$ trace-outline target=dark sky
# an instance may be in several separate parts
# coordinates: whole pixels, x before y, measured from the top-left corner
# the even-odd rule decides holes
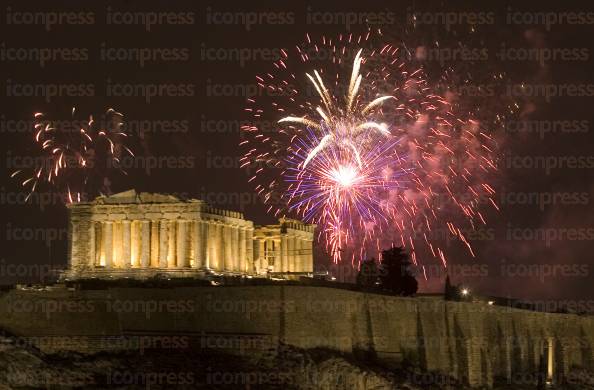
[[[257,223],[274,222],[252,192],[245,170],[239,169],[239,123],[248,119],[241,110],[254,84],[254,76],[270,65],[274,51],[301,42],[305,33],[333,35],[381,25],[385,34],[417,47],[439,40],[446,47],[460,43],[469,47],[488,50],[488,60],[450,62],[445,65],[474,75],[477,81],[505,71],[507,84],[527,83],[552,86],[557,92],[545,96],[519,96],[519,120],[528,120],[538,130],[518,131],[513,123],[500,130],[502,150],[497,187],[501,212],[488,214],[490,222],[473,243],[478,256],[474,260],[453,245],[450,273],[456,282],[464,283],[480,293],[536,299],[568,299],[594,303],[593,270],[594,213],[592,208],[594,156],[593,151],[594,103],[593,57],[594,11],[588,2],[508,2],[410,2],[306,3],[302,5],[274,2],[225,3],[169,2],[160,4],[133,1],[84,3],[40,2],[5,2],[0,9],[0,65],[2,69],[0,96],[0,171],[0,283],[35,280],[39,264],[65,265],[66,212],[61,200],[46,192],[25,205],[21,187],[9,177],[14,167],[30,154],[33,112],[44,112],[54,118],[69,120],[71,108],[76,106],[81,118],[90,114],[101,115],[111,106],[123,113],[139,157],[140,167],[130,167],[127,178],[113,176],[110,188],[113,193],[133,187],[143,191],[165,192],[208,199],[220,207],[239,210]],[[132,55],[119,61],[104,58],[109,48],[163,48],[171,52],[165,60],[161,55],[142,63]],[[502,60],[497,51],[511,47],[553,56],[541,62],[528,58]],[[477,98],[486,115],[495,116],[503,101],[497,95]],[[424,23],[411,28],[410,17],[414,11],[429,21],[450,14],[452,23]],[[147,97],[138,92],[155,85],[170,87],[165,96]],[[132,97],[109,92],[124,83],[138,89]],[[442,278],[434,278],[421,286],[428,291],[441,289]],[[36,56],[45,49],[58,49],[44,62]],[[157,168],[146,169],[149,156],[161,161]],[[59,96],[42,96],[56,85],[62,90]],[[26,270],[18,273],[8,264],[25,264]],[[540,161],[547,161],[548,167],[528,168]],[[155,16],[162,19],[155,24],[141,23]],[[64,55],[64,49],[78,49],[75,54]],[[440,63],[431,63],[432,71],[439,72]],[[139,123],[148,126],[144,132],[137,131]],[[132,24],[116,22],[133,17]],[[13,58],[17,48],[24,57]],[[239,51],[248,57],[236,58]]]

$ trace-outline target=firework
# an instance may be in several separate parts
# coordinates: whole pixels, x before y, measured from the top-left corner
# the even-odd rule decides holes
[[[487,222],[479,207],[485,202],[496,207],[493,197],[495,191],[487,181],[495,169],[496,141],[470,113],[459,114],[451,96],[438,94],[425,78],[423,69],[413,64],[398,46],[383,43],[373,45],[371,31],[362,36],[343,35],[333,39],[325,37],[315,40],[308,35],[306,41],[292,50],[283,50],[281,59],[273,63],[272,69],[256,77],[262,91],[258,98],[248,99],[246,110],[253,118],[253,123],[243,127],[245,140],[240,143],[247,149],[241,165],[257,168],[250,180],[273,214],[279,216],[294,215],[319,226],[320,236],[337,262],[349,251],[353,261],[362,258],[371,250],[379,251],[388,243],[408,248],[416,265],[418,253],[426,254],[446,265],[446,255],[435,239],[436,233],[445,231],[454,236],[475,256],[465,233]],[[270,133],[261,125],[263,118],[277,123]],[[304,69],[302,77],[295,69]]]
[[[92,116],[78,121],[76,108],[72,108],[70,121],[50,121],[43,113],[34,113],[33,151],[31,150],[33,166],[14,171],[11,176],[19,180],[21,185],[29,191],[28,198],[42,187],[46,187],[64,194],[67,202],[80,202],[83,197],[100,194],[105,179],[110,171],[115,170],[126,173],[118,167],[122,156],[134,156],[132,150],[126,145],[128,136],[122,129],[123,123],[123,115],[112,108],[108,109],[103,118],[98,122]]]
[[[391,137],[367,135],[363,141],[361,135],[347,133],[344,137],[335,129],[331,130],[324,125],[317,133],[310,130],[308,135],[297,139],[292,148],[292,153],[287,158],[284,179],[287,184],[287,197],[288,210],[308,221],[316,221],[324,230],[325,238],[332,254],[338,261],[343,247],[350,245],[363,247],[362,243],[372,238],[377,232],[375,227],[384,225],[389,222],[387,218],[393,205],[383,200],[391,190],[403,187],[407,177],[405,168],[396,154],[398,139]],[[349,127],[342,127],[343,131]]]

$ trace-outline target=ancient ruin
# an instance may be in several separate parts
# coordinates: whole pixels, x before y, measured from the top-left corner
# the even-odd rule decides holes
[[[190,277],[212,274],[260,276],[294,277],[311,274],[313,270],[312,244],[315,225],[307,224],[291,219],[280,219],[278,225],[254,226],[253,222],[245,219],[242,213],[214,208],[199,199],[183,200],[171,195],[141,193],[131,190],[114,195],[97,197],[93,202],[69,204],[69,242],[68,251],[69,269],[62,275],[65,279],[94,277],[99,278],[129,277],[142,279],[159,275]]]

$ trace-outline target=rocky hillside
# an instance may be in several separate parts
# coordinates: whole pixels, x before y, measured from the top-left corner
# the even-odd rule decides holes
[[[130,353],[105,353],[86,355],[73,353],[48,355],[32,348],[25,347],[16,339],[3,336],[0,340],[0,389],[74,389],[78,388],[93,389],[113,388],[118,389],[239,389],[371,389],[462,389],[463,387],[446,377],[408,371],[390,371],[374,365],[364,365],[349,358],[326,350],[305,351],[287,347],[266,351],[262,354],[237,356],[224,354],[211,350],[191,348],[180,350],[155,350]],[[584,373],[576,373],[576,383],[563,389],[594,389],[592,378]],[[520,386],[503,386],[498,389],[520,389]],[[526,386],[527,390],[536,386]]]

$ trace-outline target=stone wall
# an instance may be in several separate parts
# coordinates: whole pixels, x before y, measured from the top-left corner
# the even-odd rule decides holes
[[[446,374],[473,386],[490,386],[496,380],[511,380],[542,370],[542,362],[551,341],[553,346],[552,362],[555,380],[560,381],[576,366],[594,371],[594,318],[571,315],[538,313],[474,303],[445,302],[439,299],[419,298],[402,298],[319,287],[291,286],[254,286],[250,287],[200,287],[167,289],[123,288],[95,291],[71,291],[63,290],[47,292],[11,291],[0,298],[0,327],[7,331],[32,340],[42,348],[49,350],[82,349],[95,350],[109,348],[109,338],[137,335],[179,334],[204,340],[217,337],[260,340],[263,350],[281,342],[301,348],[327,348],[367,359],[374,358],[389,366],[409,365],[422,371]],[[71,345],[47,341],[63,337],[79,340]]]

